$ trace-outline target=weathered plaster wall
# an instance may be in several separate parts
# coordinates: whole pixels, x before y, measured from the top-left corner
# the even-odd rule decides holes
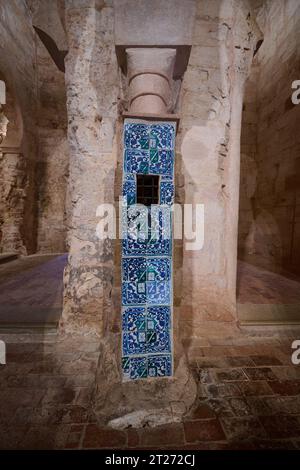
[[[0,1],[0,70],[1,78],[5,80],[10,98],[10,114],[12,123],[8,125],[8,134],[0,146],[1,158],[1,168],[0,172],[1,184],[1,251],[17,251],[24,254],[34,252],[36,247],[36,204],[35,166],[37,154],[36,126],[37,108],[37,83],[35,37],[31,24],[30,12],[24,0],[12,0],[8,2]]]
[[[265,3],[259,13],[258,20],[264,33],[264,42],[257,55],[255,68],[252,72],[248,83],[244,109],[242,141],[243,164],[241,174],[242,185],[248,180],[248,192],[242,189],[241,194],[239,233],[240,256],[260,266],[279,271],[283,268],[299,272],[300,250],[300,214],[299,210],[300,196],[300,151],[299,129],[300,107],[291,103],[292,81],[299,79],[300,51],[300,3],[296,0],[278,1],[272,0]]]

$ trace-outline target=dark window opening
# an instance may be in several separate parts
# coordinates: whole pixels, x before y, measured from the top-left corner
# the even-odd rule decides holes
[[[137,175],[137,203],[142,204],[146,206],[150,206],[153,204],[159,204],[159,175]]]

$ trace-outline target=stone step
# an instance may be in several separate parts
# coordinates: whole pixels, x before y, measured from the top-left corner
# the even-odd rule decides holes
[[[0,322],[0,334],[11,333],[22,333],[26,334],[37,333],[43,334],[44,333],[56,333],[58,326],[58,322],[52,323],[48,323],[40,324],[27,322],[25,323],[4,323]]]
[[[246,303],[244,304],[238,303],[237,306],[239,320],[241,325],[291,325],[300,324],[300,304],[256,304]]]
[[[3,303],[0,306],[0,328],[39,328],[43,329],[52,328],[57,328],[61,313],[62,307],[55,308],[51,307],[33,306],[17,304],[16,305]]]
[[[14,260],[18,259],[19,255],[18,253],[1,253],[0,256],[0,264],[4,264]]]

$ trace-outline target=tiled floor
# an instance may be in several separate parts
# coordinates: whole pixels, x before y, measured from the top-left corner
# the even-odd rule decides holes
[[[185,419],[183,423],[153,428],[131,429],[120,431],[97,426],[90,407],[95,371],[98,358],[98,342],[88,339],[56,341],[54,334],[41,339],[38,335],[27,336],[11,335],[2,336],[7,343],[7,365],[0,365],[0,448],[5,449],[21,449],[58,448],[75,449],[106,448],[119,449],[123,448],[174,449],[254,449],[271,448],[300,449],[300,366],[291,365],[291,343],[300,333],[281,333],[266,337],[245,335],[235,339],[212,341],[209,346],[204,347],[199,343],[193,343],[189,351],[191,365],[198,383],[198,397],[194,408]]]

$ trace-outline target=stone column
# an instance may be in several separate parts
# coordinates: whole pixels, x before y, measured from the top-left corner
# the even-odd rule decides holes
[[[113,8],[109,5],[100,8],[96,0],[79,1],[75,0],[67,0],[65,4],[66,8],[66,25],[69,51],[65,61],[66,69],[65,75],[67,96],[68,132],[70,155],[68,190],[69,207],[68,232],[69,258],[65,273],[64,307],[60,327],[60,332],[103,336],[106,327],[105,322],[111,318],[112,314],[111,296],[113,279],[113,239],[100,240],[95,232],[99,219],[96,212],[100,204],[114,202],[114,178],[116,163],[116,134],[118,97],[120,91],[118,69],[113,40]]]
[[[173,315],[173,376],[167,377],[149,377],[137,380],[122,381],[123,377],[121,366],[121,334],[107,332],[102,343],[96,379],[96,387],[94,397],[94,410],[96,415],[101,423],[107,423],[113,427],[124,428],[129,426],[140,427],[146,424],[152,426],[181,420],[183,415],[190,409],[196,397],[196,384],[187,363],[187,359],[180,340],[178,324],[178,318]],[[134,122],[150,122],[154,122],[159,119],[165,119],[172,120],[172,116],[165,114],[172,109],[172,80],[176,49],[144,48],[130,48],[126,50],[128,61],[127,60],[130,108],[127,117],[135,117]]]
[[[196,204],[204,204],[204,247],[199,251],[190,251],[184,248],[181,312],[181,325],[184,336],[189,342],[198,341],[202,338],[207,342],[207,337],[231,335],[237,332],[236,295],[237,240],[238,224],[240,147],[240,137],[244,83],[250,68],[256,44],[261,37],[250,8],[248,2],[219,0],[215,2],[199,2],[194,31],[193,45],[188,68],[183,81],[182,112],[180,134],[178,140],[178,151],[182,159],[182,167],[180,197],[182,202]],[[207,35],[205,28],[208,16],[215,19],[212,30],[214,34]]]

